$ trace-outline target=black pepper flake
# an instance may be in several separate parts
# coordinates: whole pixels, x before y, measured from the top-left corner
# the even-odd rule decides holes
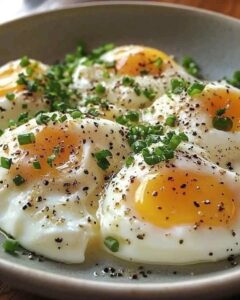
[[[145,236],[145,234],[138,234],[137,237],[138,239],[143,240]]]
[[[63,240],[63,238],[61,238],[57,237],[59,238],[55,238],[55,242],[57,243],[61,243]]]
[[[200,207],[200,204],[196,201],[194,201],[193,203],[195,207],[198,207],[196,208]]]
[[[129,279],[133,280],[137,280],[138,279],[138,275],[136,274],[134,274],[130,276]]]

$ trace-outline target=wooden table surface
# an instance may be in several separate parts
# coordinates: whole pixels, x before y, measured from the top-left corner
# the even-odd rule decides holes
[[[240,0],[165,0],[163,1],[159,0],[159,2],[163,2],[181,4],[197,7],[207,9],[236,17],[236,18],[240,18]],[[34,295],[21,291],[16,290],[12,288],[7,284],[3,282],[1,283],[0,284],[0,300],[47,300],[47,298]]]

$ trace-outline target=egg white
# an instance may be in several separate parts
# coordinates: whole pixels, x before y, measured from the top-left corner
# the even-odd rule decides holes
[[[54,260],[69,263],[80,263],[84,261],[86,248],[89,242],[97,239],[99,227],[95,214],[98,206],[98,198],[105,182],[105,177],[110,175],[117,170],[130,151],[126,141],[126,131],[124,127],[107,120],[95,120],[91,119],[73,120],[68,115],[68,119],[62,123],[51,122],[47,125],[37,125],[35,119],[13,130],[7,130],[0,138],[0,157],[12,158],[13,163],[11,168],[23,159],[27,155],[17,143],[17,135],[31,132],[36,134],[47,126],[59,127],[67,133],[73,132],[79,135],[79,145],[82,150],[82,157],[76,152],[72,153],[68,161],[62,166],[58,166],[59,176],[53,176],[49,173],[27,181],[19,187],[15,185],[9,170],[0,167],[0,227],[17,240],[23,247]],[[107,148],[113,154],[108,159],[110,166],[105,172],[98,165],[93,153]]]
[[[18,75],[21,73],[26,74],[26,68],[22,68],[20,65],[20,60],[17,60],[9,62],[0,68],[0,129],[3,130],[9,126],[9,120],[13,120],[16,121],[21,113],[25,113],[27,112],[30,116],[34,116],[38,111],[47,110],[49,109],[49,104],[47,100],[41,93],[32,93],[28,92],[26,88],[21,86],[17,85]],[[39,75],[43,73],[47,68],[47,66],[41,63],[34,60],[30,60],[31,64],[36,66],[36,71]],[[6,95],[8,92],[14,94],[14,99],[12,100],[7,99]]]
[[[110,103],[110,107],[106,110],[100,108],[103,117],[108,118],[113,120],[117,116],[125,113],[130,110],[136,110],[148,107],[160,96],[164,94],[170,87],[172,77],[173,78],[182,78],[191,81],[195,80],[190,75],[186,73],[182,67],[170,61],[168,62],[169,66],[163,72],[160,76],[154,76],[149,74],[136,76],[132,77],[137,85],[143,90],[148,89],[152,89],[155,94],[154,99],[149,99],[142,93],[141,95],[137,95],[132,86],[124,86],[122,82],[125,76],[117,74],[114,72],[106,68],[104,64],[95,64],[88,66],[84,64],[84,59],[80,61],[80,62],[73,75],[73,81],[72,88],[80,92],[82,100],[97,94],[95,92],[95,87],[99,84],[105,87],[106,91],[103,97]],[[101,58],[102,62],[110,63],[118,59],[123,55],[127,56],[139,51],[139,50],[144,48],[140,46],[130,45],[132,46],[125,46],[117,48],[104,54]],[[79,106],[82,107],[80,100]],[[108,75],[106,78],[106,71]],[[111,113],[108,111],[114,111]]]
[[[240,96],[240,91],[234,87],[230,86],[223,82],[212,82],[207,84],[201,94],[191,97],[185,92],[178,95],[174,94],[168,95],[164,95],[155,101],[153,105],[146,110],[143,116],[143,120],[154,124],[159,123],[164,123],[169,115],[175,115],[177,119],[176,126],[176,131],[183,131],[188,137],[190,142],[197,144],[209,152],[211,159],[222,167],[233,169],[238,172],[240,172],[240,161],[239,157],[240,151],[240,133],[236,131],[235,132],[223,131],[214,128],[212,122],[212,118],[208,113],[201,110],[203,98],[207,99],[214,95],[221,95],[221,92],[228,90],[229,96],[230,98],[232,92]]]
[[[134,164],[128,168],[124,167],[112,180],[106,190],[102,198],[99,212],[102,240],[108,237],[113,237],[119,241],[119,249],[116,253],[104,248],[114,255],[123,259],[143,263],[166,264],[185,264],[202,262],[215,261],[228,257],[231,254],[239,254],[240,238],[239,183],[240,181],[239,175],[225,170],[210,162],[209,155],[198,147],[188,144],[184,144],[176,151],[175,158],[168,162],[164,162],[151,166],[147,165],[141,156],[136,154]],[[131,188],[136,180],[142,182],[153,174],[158,174],[166,165],[171,166],[172,163],[176,168],[188,171],[194,171],[205,174],[210,174],[223,181],[234,193],[236,197],[237,215],[235,222],[229,228],[219,226],[210,228],[202,226],[196,229],[193,225],[178,225],[167,228],[161,228],[143,220],[129,203],[134,200],[134,193]]]

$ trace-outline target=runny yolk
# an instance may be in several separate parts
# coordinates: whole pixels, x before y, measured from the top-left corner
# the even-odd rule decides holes
[[[164,228],[168,228],[180,225],[207,226],[219,226],[224,227],[234,219],[236,210],[234,202],[234,197],[233,193],[226,184],[214,176],[190,171],[186,171],[178,169],[173,170],[167,169],[160,174],[155,175],[151,178],[146,178],[144,182],[140,184],[135,194],[135,208],[138,213],[145,221]]]
[[[0,96],[4,96],[8,93],[17,92],[23,90],[23,86],[17,84],[18,76],[18,74],[22,72],[22,67],[21,69],[20,65],[12,65],[14,64],[7,66],[0,69]]]
[[[71,169],[75,161],[81,161],[82,150],[80,143],[80,137],[76,133],[69,130],[64,130],[64,128],[58,127],[50,127],[50,126],[42,129],[35,137],[36,140],[35,143],[20,146],[20,149],[24,151],[24,154],[19,161],[15,164],[13,164],[10,170],[12,176],[19,174],[26,180],[31,180],[40,176],[49,175],[56,176],[63,170],[67,169],[67,170]],[[52,167],[47,161],[48,157],[52,155],[57,148],[57,152],[56,157],[52,162]],[[41,165],[41,169],[36,169],[32,166],[34,161],[38,161]]]
[[[116,69],[119,74],[124,75],[135,76],[143,74],[149,74],[155,76],[160,75],[166,67],[166,63],[173,60],[166,54],[158,50],[151,48],[139,47],[139,51],[132,53],[124,52],[124,48],[116,63]]]
[[[22,91],[25,87],[22,85],[17,84],[17,80],[19,79],[18,75],[21,73],[25,73],[25,68],[21,67],[19,62],[18,61],[16,62],[12,62],[7,65],[0,68],[0,97],[4,96],[8,93],[13,93]],[[39,66],[36,62],[31,65],[32,69],[33,67],[34,73],[32,76],[28,76],[29,79],[32,79],[34,74],[35,75],[40,74],[44,71],[40,64]]]
[[[218,110],[222,109],[226,109],[224,114],[221,116],[230,118],[232,120],[233,124],[231,131],[239,131],[240,129],[240,96],[236,94],[232,93],[227,94],[227,91],[221,91],[221,94],[219,91],[216,93],[212,93],[208,98],[207,96],[204,100],[204,110],[208,112],[208,113],[211,117],[215,117],[217,113]]]

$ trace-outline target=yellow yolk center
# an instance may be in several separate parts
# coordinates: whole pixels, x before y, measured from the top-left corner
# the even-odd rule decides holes
[[[139,47],[139,51],[131,53],[125,52],[124,51],[119,53],[119,58],[117,58],[116,67],[118,73],[122,75],[137,76],[146,73],[154,76],[160,75],[165,68],[167,63],[173,60],[165,53],[155,49],[151,48]]]
[[[0,69],[0,97],[4,96],[8,93],[13,93],[22,91],[25,87],[22,85],[17,84],[17,80],[19,79],[18,75],[21,73],[25,73],[25,68],[21,67],[19,62],[17,61],[18,62],[13,62],[6,65],[1,68]],[[42,67],[37,64],[38,63],[34,63],[30,65],[33,69],[35,73],[27,78],[31,79],[37,74],[41,74],[43,71]]]
[[[135,194],[135,209],[144,220],[157,226],[167,228],[182,225],[225,226],[232,221],[235,215],[235,210],[234,197],[233,193],[226,184],[214,176],[176,169],[175,170],[165,169],[162,173],[146,179],[138,188]]]
[[[221,116],[230,118],[232,120],[233,124],[231,131],[239,131],[240,129],[240,96],[234,93],[228,94],[226,90],[225,91],[213,93],[204,99],[204,110],[208,112],[208,114],[212,117],[216,116],[217,111],[221,109],[226,109],[224,114]]]
[[[13,176],[19,174],[27,180],[31,180],[38,177],[50,174],[55,176],[58,175],[61,170],[69,169],[74,166],[74,162],[81,160],[82,150],[80,144],[80,140],[79,136],[75,133],[69,130],[64,130],[64,128],[58,127],[50,127],[50,126],[42,129],[35,137],[36,141],[32,144],[24,145],[20,146],[21,150],[23,151],[23,155],[19,161],[15,165],[14,163],[10,171]],[[52,167],[48,161],[48,157],[55,153],[56,158],[52,162]],[[32,166],[34,161],[38,161],[40,163],[41,169],[36,169]]]

